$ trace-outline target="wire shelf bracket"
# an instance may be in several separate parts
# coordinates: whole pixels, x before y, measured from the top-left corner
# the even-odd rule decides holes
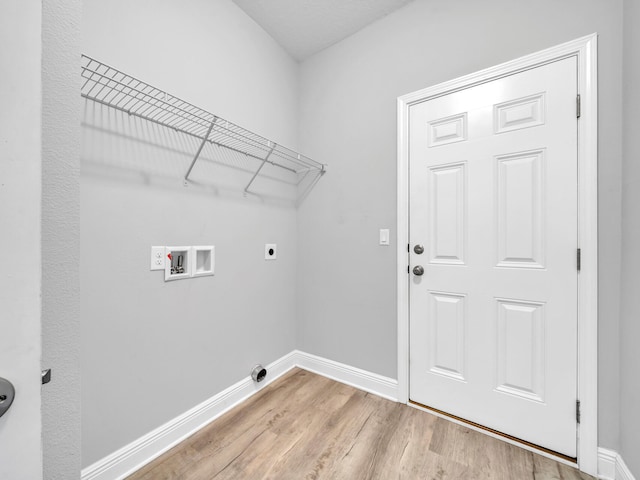
[[[213,128],[217,119],[214,116],[214,120],[211,123],[204,138],[203,139],[189,167],[184,177],[185,186],[188,181],[189,176],[204,147],[207,142]]]
[[[82,97],[195,138],[201,141],[192,161],[183,178],[186,186],[193,169],[207,143],[235,152],[244,154],[261,162],[259,166],[243,191],[249,194],[249,188],[267,163],[304,177],[313,172],[320,176],[325,173],[328,166],[274,142],[168,93],[89,56],[82,55],[81,76],[84,80],[81,89]]]
[[[243,192],[247,193],[249,192],[249,188],[264,166],[268,161],[270,156],[271,156],[276,147],[275,143],[271,148],[262,162],[245,188]]]

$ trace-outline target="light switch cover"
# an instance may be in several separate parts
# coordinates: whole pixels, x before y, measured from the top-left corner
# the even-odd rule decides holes
[[[379,236],[379,244],[387,246],[390,245],[390,236],[389,229],[380,229]]]

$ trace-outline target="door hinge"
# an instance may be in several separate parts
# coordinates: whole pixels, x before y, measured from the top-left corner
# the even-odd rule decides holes
[[[576,117],[579,118],[580,118],[581,114],[581,98],[579,93],[576,98]]]
[[[580,271],[581,269],[581,249],[579,248],[578,247],[576,257],[576,261],[577,271]]]
[[[581,420],[580,402],[579,400],[576,400],[576,421],[579,425]]]

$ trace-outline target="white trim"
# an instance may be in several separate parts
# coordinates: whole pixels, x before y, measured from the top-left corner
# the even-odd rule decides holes
[[[267,366],[268,374],[266,380],[257,385],[248,377],[235,384],[186,412],[82,470],[80,480],[121,480],[144,466],[231,409],[238,405],[293,368],[298,367],[324,376],[340,382],[397,402],[397,381],[389,378],[317,356],[295,350]]]
[[[598,478],[604,480],[635,480],[635,478],[620,455],[615,451],[603,448],[598,448]]]
[[[616,480],[635,480],[635,478],[620,455],[618,454],[616,461]]]
[[[578,427],[578,462],[581,470],[592,475],[596,475],[598,458],[597,435],[597,327],[598,295],[597,238],[597,34],[588,36],[444,83],[402,96],[398,100],[398,165],[397,172],[398,212],[397,235],[398,254],[397,258],[398,338],[398,400],[406,404],[409,397],[409,325],[407,259],[406,246],[409,240],[409,195],[408,172],[409,168],[408,141],[409,110],[412,105],[568,57],[576,55],[578,62],[578,91],[581,96],[581,117],[579,122],[578,143],[579,167],[578,175],[579,189],[578,209],[579,215],[579,246],[582,251],[581,271],[578,277],[578,397],[581,402],[581,422]]]
[[[408,101],[401,97],[397,101],[398,118],[397,123],[398,130],[397,153],[397,247],[397,338],[398,396],[399,402],[407,404],[409,400],[409,268],[409,154],[408,146],[409,106]]]
[[[268,374],[267,378],[258,385],[248,377],[217,394],[186,412],[82,470],[81,475],[81,480],[120,480],[131,474],[196,432],[223,414],[247,399],[291,369],[295,367],[295,352],[291,352],[267,366]]]
[[[598,448],[598,478],[605,480],[615,480],[616,476],[615,469],[616,471],[616,463],[618,455],[617,452],[603,448]]]
[[[578,80],[582,103],[578,134],[579,182],[578,218],[579,238],[579,245],[581,249],[581,269],[578,279],[578,397],[581,402],[581,422],[579,426],[578,461],[581,470],[596,476],[597,468],[598,436],[598,387],[597,383],[598,361],[598,210],[598,174],[597,161],[598,139],[597,84],[597,35],[583,37],[578,54]]]
[[[354,367],[300,351],[295,351],[296,366],[309,371],[368,392],[393,401],[398,401],[398,382],[394,379],[386,377]]]

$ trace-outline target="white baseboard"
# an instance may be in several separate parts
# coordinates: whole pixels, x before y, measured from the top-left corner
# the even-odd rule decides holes
[[[385,398],[396,401],[398,397],[398,381],[317,356],[295,350],[265,367],[268,371],[267,379],[258,386],[248,377],[131,443],[82,470],[80,480],[120,480],[131,474],[196,432],[226,412],[244,401],[294,367],[299,367]]]
[[[635,480],[635,478],[620,455],[618,455],[616,465],[616,480]]]
[[[616,459],[618,455],[617,452],[599,447],[598,452],[598,478],[605,480],[615,480],[615,475]]]
[[[296,365],[301,368],[362,390],[369,392],[381,397],[398,402],[398,381],[394,379],[376,374],[354,367],[317,356],[299,351],[295,351]]]
[[[291,369],[295,366],[295,352],[292,352],[266,366],[268,373],[266,380],[258,385],[249,377],[237,383],[161,426],[149,433],[89,466],[81,470],[81,480],[120,480],[131,474],[196,432],[226,412],[239,404]]]
[[[598,478],[604,480],[635,480],[635,478],[620,455],[615,451],[603,448],[598,448]]]

